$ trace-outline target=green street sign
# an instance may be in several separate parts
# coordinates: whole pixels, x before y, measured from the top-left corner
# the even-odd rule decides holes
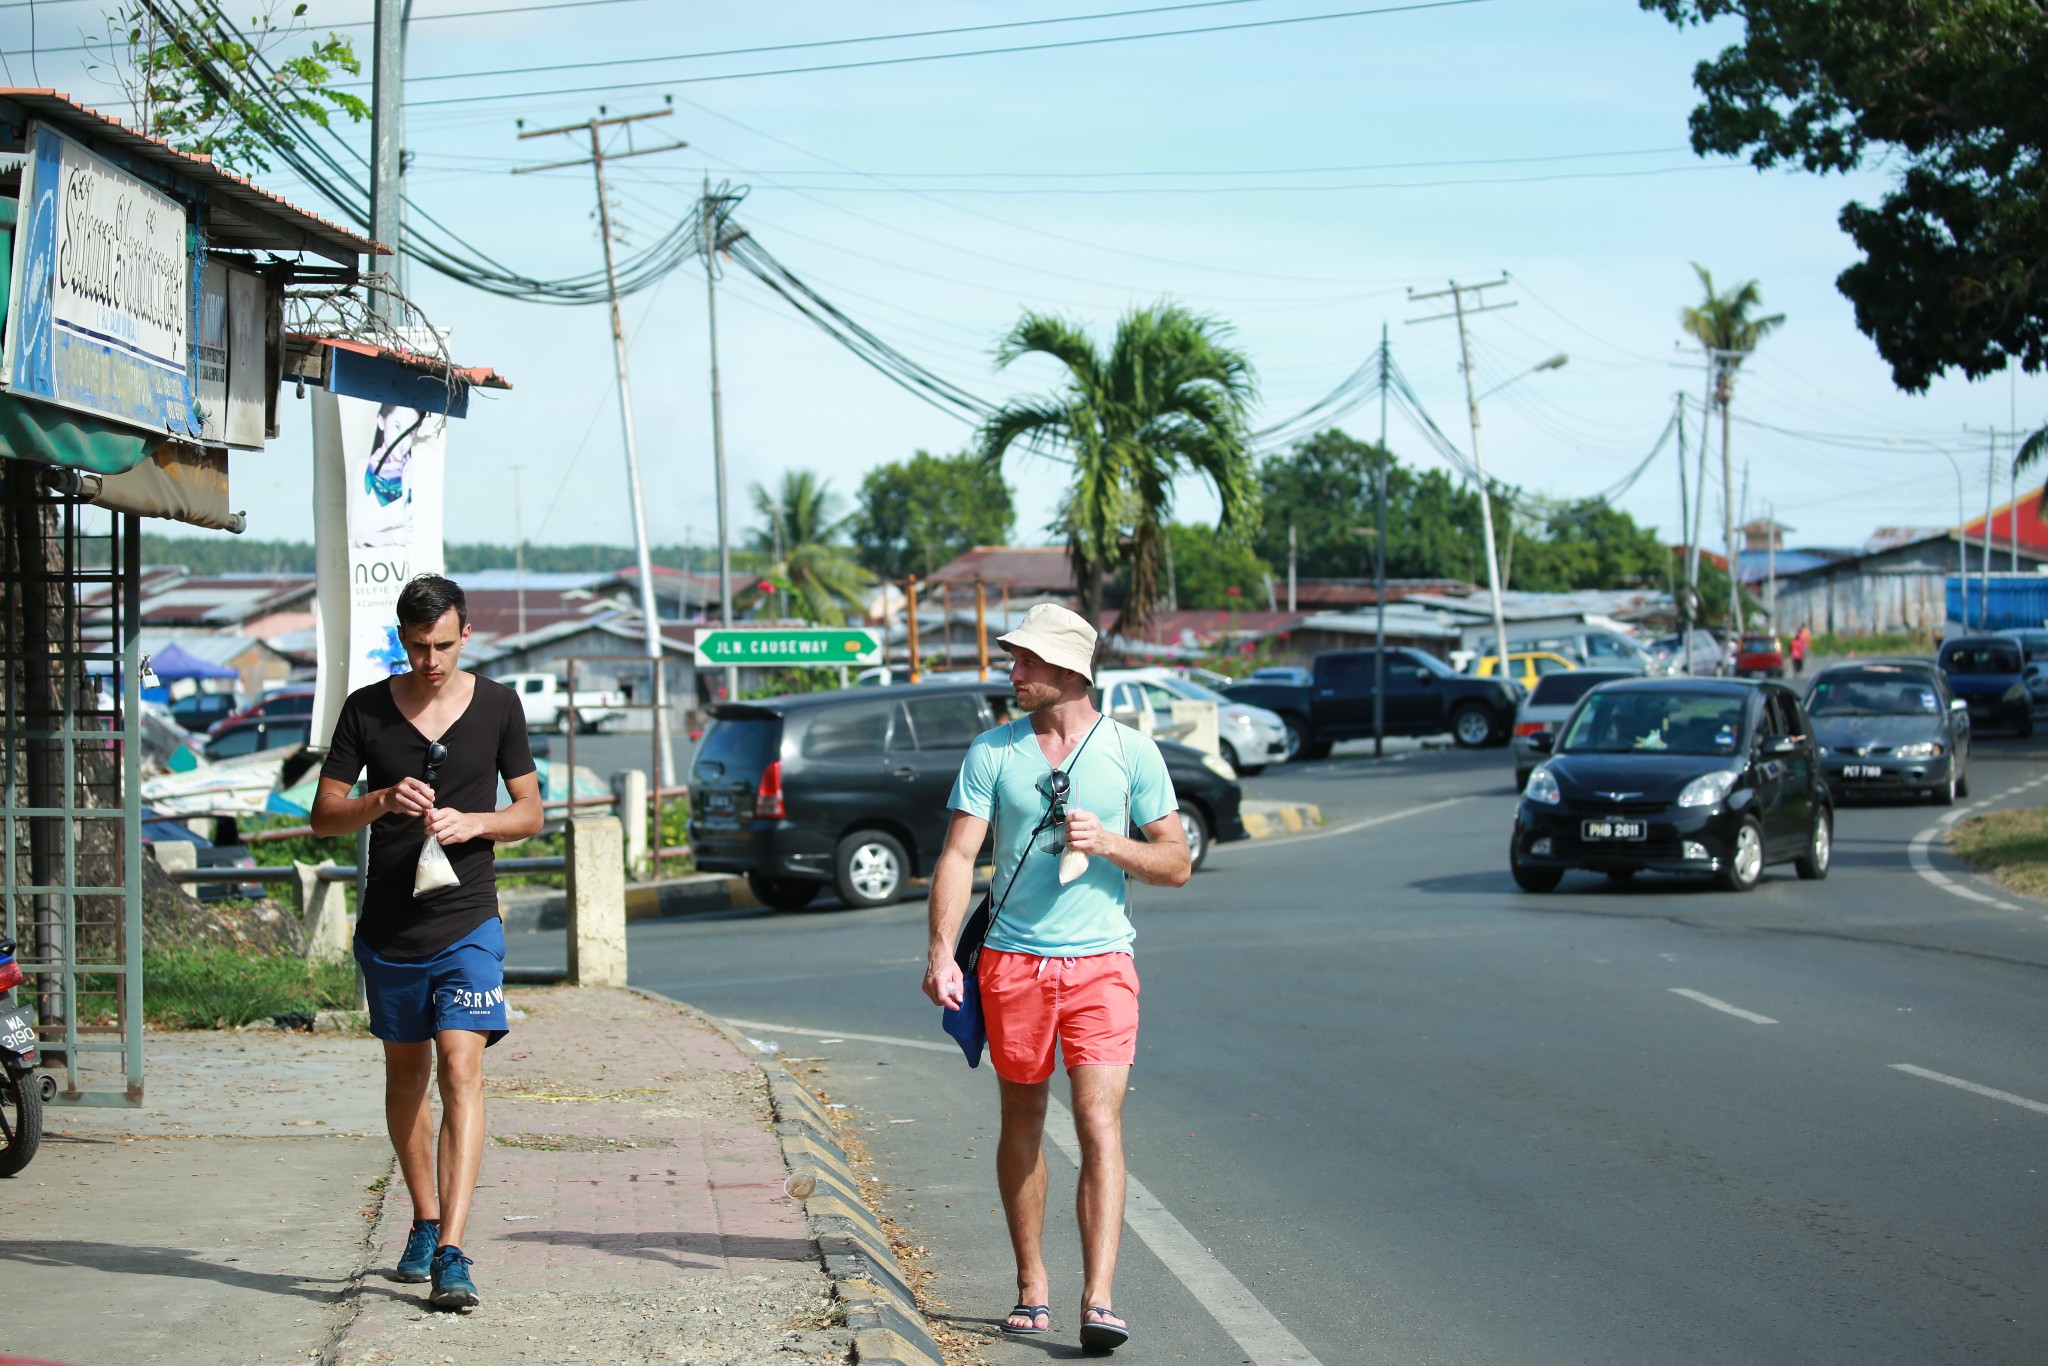
[[[864,666],[883,662],[883,642],[878,631],[858,628],[766,628],[757,630],[717,629],[699,631],[696,641],[699,665],[727,666],[810,667]]]

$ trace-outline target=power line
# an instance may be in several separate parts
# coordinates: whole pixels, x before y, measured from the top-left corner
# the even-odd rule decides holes
[[[511,7],[500,7],[410,16],[409,23],[417,23],[503,16],[634,3],[649,3],[651,0],[554,0],[550,3]],[[74,3],[82,0],[0,0],[0,11],[19,8],[47,7],[53,4]],[[305,26],[305,31],[334,31],[346,29],[366,29],[374,27],[374,21],[365,20]],[[108,45],[103,42],[89,42],[62,47],[42,48],[43,53],[53,55],[62,53],[98,50]],[[369,85],[363,82],[338,89]]]
[[[874,68],[1043,51],[1063,50],[1160,39],[1259,29],[1460,7],[1499,2],[1495,0],[1416,0],[1412,3],[1365,9],[1172,30],[950,52],[870,59],[863,61],[780,68],[547,90],[451,97],[406,103],[409,109],[641,90],[670,86]]]

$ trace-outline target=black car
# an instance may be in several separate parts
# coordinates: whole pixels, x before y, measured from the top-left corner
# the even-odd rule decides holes
[[[1392,648],[1385,656],[1386,697],[1381,707],[1385,734],[1421,736],[1449,732],[1460,746],[1506,744],[1522,688],[1503,678],[1461,676],[1435,657],[1413,648]],[[1221,690],[1231,700],[1267,709],[1280,716],[1288,733],[1287,759],[1313,760],[1328,756],[1333,742],[1373,736],[1378,655],[1372,649],[1326,652],[1315,656],[1309,683],[1243,682]]]
[[[1623,880],[1641,871],[1711,874],[1723,889],[1742,892],[1757,884],[1767,863],[1792,861],[1803,879],[1826,877],[1832,852],[1832,803],[1811,729],[1796,695],[1783,685],[1689,678],[1609,682],[1586,696],[1552,742],[1545,736],[1537,744],[1552,755],[1532,772],[1517,810],[1509,855],[1514,880],[1526,891],[1552,891],[1568,869],[1590,869]]]
[[[310,716],[293,716],[284,718],[256,719],[236,722],[219,730],[204,742],[203,751],[208,761],[218,761],[261,751],[308,743],[311,723]]]
[[[1884,795],[1927,795],[1943,807],[1968,794],[1968,764],[1971,731],[1966,707],[1952,695],[1938,670],[1904,664],[1873,662],[1833,666],[1815,675],[1805,702],[1820,749],[1824,775],[1831,791],[1842,798]]]
[[[2025,657],[2020,643],[2008,637],[1987,635],[1955,638],[1943,641],[1936,658],[1953,694],[1966,703],[1973,726],[2013,729],[2020,738],[2031,737],[2034,730],[2033,703],[2024,681]]]
[[[979,734],[1012,718],[1007,684],[974,682],[860,688],[716,705],[692,766],[690,844],[696,866],[703,871],[745,874],[757,898],[777,909],[798,909],[831,885],[849,906],[875,906],[897,901],[911,877],[929,876],[940,854],[950,819],[947,801],[969,745]],[[1225,763],[1182,744],[1158,742],[1176,789],[1194,863],[1199,867],[1211,843],[1246,838],[1240,813],[1241,789]]]
[[[164,816],[151,809],[141,812],[141,836],[145,846],[163,843],[189,843],[196,847],[196,866],[203,868],[240,868],[257,866],[247,847],[239,843],[216,843],[197,833],[181,821]],[[199,901],[216,901],[266,895],[262,883],[207,882],[186,884],[186,890]]]

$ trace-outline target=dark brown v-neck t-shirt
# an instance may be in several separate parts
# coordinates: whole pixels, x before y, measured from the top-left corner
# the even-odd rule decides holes
[[[418,856],[427,839],[423,818],[392,812],[372,822],[367,892],[357,925],[357,942],[381,956],[409,960],[427,959],[458,941],[497,914],[493,841],[482,838],[444,847],[460,885],[414,897],[413,887]],[[437,805],[465,812],[488,813],[498,808],[498,783],[535,773],[523,708],[514,691],[492,680],[476,676],[470,705],[439,739],[449,749],[434,785]],[[370,790],[388,787],[407,777],[424,778],[429,740],[399,711],[388,679],[362,688],[346,698],[321,775],[353,785],[366,771]]]

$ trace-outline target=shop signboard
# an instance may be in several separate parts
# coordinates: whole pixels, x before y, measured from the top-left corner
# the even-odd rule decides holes
[[[46,124],[30,124],[12,261],[6,348],[0,370],[11,391],[120,422],[182,436],[199,436],[190,371],[195,296],[187,215],[183,206]]]

